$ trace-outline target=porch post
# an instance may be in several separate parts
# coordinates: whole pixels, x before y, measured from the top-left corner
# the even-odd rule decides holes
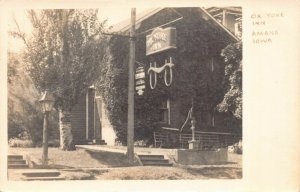
[[[195,128],[196,122],[194,114],[194,98],[192,98],[192,107],[190,116],[191,120],[191,124],[192,136],[192,140],[189,141],[189,149],[194,149],[192,150],[199,149],[199,140],[198,142],[195,138]]]
[[[93,121],[94,127],[94,142],[92,143],[97,143],[97,138],[96,123],[96,91],[94,88],[94,92],[93,105],[93,117],[94,123]]]
[[[89,138],[89,132],[88,134],[89,130],[88,131],[89,128],[89,106],[88,108],[89,104],[89,97],[88,99],[89,95],[88,92],[90,91],[88,90],[87,89],[86,98],[86,140],[90,139]]]
[[[97,106],[96,110],[99,118],[99,127],[98,134],[97,134],[100,140],[102,140],[102,109],[101,111],[102,107],[102,101],[100,96],[96,96],[96,108]]]

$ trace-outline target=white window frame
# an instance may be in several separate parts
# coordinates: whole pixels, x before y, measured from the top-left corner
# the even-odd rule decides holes
[[[162,121],[163,123],[167,123],[169,126],[171,123],[171,119],[170,115],[171,117],[170,104],[170,100],[169,98],[165,101],[163,101],[161,110],[163,110],[162,116],[163,115]],[[167,113],[167,118],[165,118],[165,114]],[[164,106],[164,104],[166,101],[166,106]]]
[[[170,125],[171,124],[171,120],[170,115],[171,117],[170,104],[170,100],[168,97],[167,101],[167,105],[168,115],[168,124]]]
[[[214,72],[214,58],[212,56],[211,61],[211,72]]]

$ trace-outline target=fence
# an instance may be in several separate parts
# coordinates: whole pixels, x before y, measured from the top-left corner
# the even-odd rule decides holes
[[[230,145],[232,145],[237,142],[241,139],[241,135],[237,134],[230,133],[216,132],[204,132],[196,131],[195,136],[195,140],[199,142],[201,150],[202,149],[206,149],[217,148],[226,147]],[[188,148],[188,142],[193,139],[192,138],[192,134],[190,133],[174,133],[159,131],[161,132],[154,132],[154,146],[157,147],[184,148]]]

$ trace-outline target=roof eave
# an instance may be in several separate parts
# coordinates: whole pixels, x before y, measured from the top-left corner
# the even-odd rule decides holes
[[[210,14],[203,8],[199,7],[207,16],[211,19],[220,27],[229,34],[230,37],[237,42],[238,41],[240,40],[229,30],[223,25],[219,22]]]
[[[201,11],[209,17],[214,23],[225,31],[230,37],[232,39],[237,42],[237,41],[241,40],[237,37],[229,30],[223,25],[219,22],[207,11],[203,8],[202,7],[198,7]],[[162,7],[160,8],[156,8],[151,11],[145,15],[141,17],[136,20],[136,26],[137,26],[146,19],[152,16],[167,7]],[[123,33],[129,30],[130,26],[130,24],[126,25],[125,24],[122,28],[115,30],[111,31],[114,32],[119,33]]]

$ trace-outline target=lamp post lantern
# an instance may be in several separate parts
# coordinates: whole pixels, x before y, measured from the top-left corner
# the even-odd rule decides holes
[[[45,91],[45,92],[42,96],[42,97],[39,101],[41,105],[43,113],[44,113],[43,131],[43,146],[42,163],[43,165],[47,165],[48,161],[48,117],[53,107],[55,101],[53,95],[47,91]]]

